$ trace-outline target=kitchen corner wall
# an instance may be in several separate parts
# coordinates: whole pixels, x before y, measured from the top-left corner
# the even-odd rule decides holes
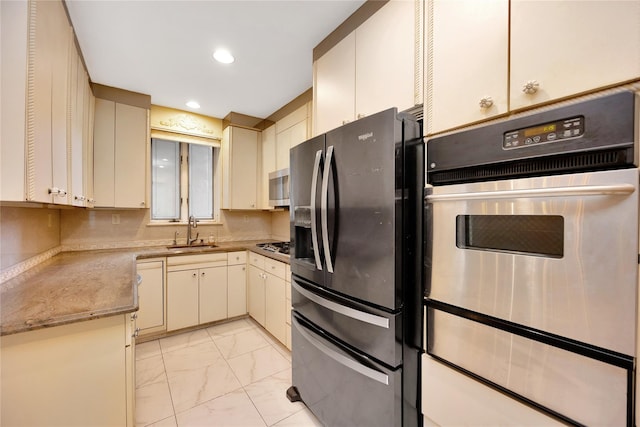
[[[56,248],[60,245],[60,210],[41,208],[39,204],[37,208],[21,207],[0,207],[0,270],[3,270],[41,254],[49,250]]]
[[[277,211],[272,213],[271,220],[271,230],[272,238],[276,240],[285,241],[290,241],[290,213],[288,209],[283,211]]]
[[[168,244],[173,240],[175,231],[179,231],[178,242],[184,241],[186,237],[186,225],[164,226],[149,226],[149,209],[130,210],[74,209],[61,211],[61,218],[60,243],[66,249],[86,249],[159,244]],[[199,234],[199,238],[207,240],[211,234],[218,241],[263,240],[271,238],[272,221],[270,212],[256,211],[223,211],[221,213],[221,225],[213,225],[199,224],[196,230]]]

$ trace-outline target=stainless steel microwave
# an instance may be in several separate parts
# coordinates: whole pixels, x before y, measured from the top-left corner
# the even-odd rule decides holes
[[[289,168],[282,169],[269,173],[269,205],[274,207],[289,206]]]

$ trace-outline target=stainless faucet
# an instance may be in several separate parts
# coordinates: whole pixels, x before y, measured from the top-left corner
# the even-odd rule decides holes
[[[191,216],[190,216],[188,221],[187,236],[187,245],[191,245],[198,240],[199,233],[197,233],[195,238],[191,240],[192,230],[192,223],[194,229],[197,228],[197,220],[193,215]]]

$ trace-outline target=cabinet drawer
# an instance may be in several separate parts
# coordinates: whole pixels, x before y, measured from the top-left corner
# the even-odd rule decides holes
[[[168,271],[176,271],[188,269],[192,269],[213,267],[226,266],[227,264],[227,252],[220,252],[218,253],[204,254],[188,255],[167,257],[167,261]]]
[[[239,251],[235,252],[229,252],[227,253],[228,265],[233,265],[246,264],[247,255],[247,251]]]
[[[265,272],[272,274],[285,280],[285,265],[287,264],[277,261],[273,260],[269,258],[264,258],[264,268]]]
[[[264,270],[265,268],[265,257],[256,253],[252,252],[249,252],[249,261],[250,265],[252,265],[260,269]]]

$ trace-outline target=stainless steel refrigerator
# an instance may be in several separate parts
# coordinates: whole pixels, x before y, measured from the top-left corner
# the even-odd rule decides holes
[[[422,422],[419,400],[420,356],[422,345],[422,284],[424,153],[420,124],[414,117],[393,108],[353,122],[307,141],[290,150],[292,311],[292,386],[287,393],[290,400],[302,400],[326,426],[420,426]]]

